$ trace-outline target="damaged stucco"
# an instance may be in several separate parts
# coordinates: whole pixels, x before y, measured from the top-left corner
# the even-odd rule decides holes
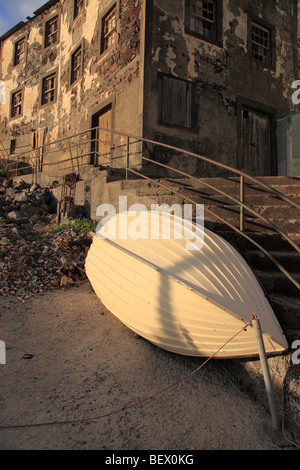
[[[151,108],[145,109],[144,118],[145,137],[155,140],[162,140],[171,145],[184,148],[234,167],[239,167],[239,154],[238,96],[259,103],[264,107],[273,107],[276,111],[276,119],[289,115],[294,112],[291,97],[291,85],[295,76],[295,33],[294,20],[296,12],[296,3],[287,0],[254,2],[250,1],[224,0],[222,4],[222,44],[216,44],[187,33],[185,26],[185,1],[153,0],[148,4],[148,29],[145,40],[150,43],[145,61],[146,67],[145,103],[152,102]],[[157,92],[157,76],[159,72],[192,82],[195,88],[196,120],[194,127],[189,129],[166,125],[159,122],[159,96]],[[249,29],[248,25],[250,13],[273,25],[275,32],[275,48],[276,62],[273,67],[266,67],[252,60],[248,44]],[[180,162],[183,170],[195,171],[189,159],[156,149],[157,158],[169,165]],[[210,175],[219,171],[210,166],[199,164],[196,173]]]
[[[2,42],[1,65],[1,79],[5,84],[5,104],[1,105],[1,114],[0,131],[2,140],[8,149],[11,138],[17,140],[17,148],[23,149],[29,146],[32,130],[46,129],[46,141],[48,142],[90,129],[92,125],[92,115],[95,109],[100,109],[103,102],[112,99],[115,103],[115,118],[114,125],[117,130],[140,134],[142,103],[140,94],[142,71],[142,62],[140,54],[141,1],[137,0],[86,0],[83,12],[74,21],[73,0],[62,0],[26,22],[24,26]],[[100,37],[102,16],[115,4],[117,5],[117,24],[118,38],[115,46],[102,54],[100,52]],[[57,100],[52,104],[41,106],[41,78],[55,69],[58,75]],[[56,14],[60,16],[60,39],[58,43],[47,48],[43,46],[44,21]],[[71,54],[81,43],[83,52],[82,75],[74,84],[70,83]],[[10,120],[10,106],[11,92],[24,85],[24,97],[22,115]],[[14,42],[25,35],[27,40],[26,62],[18,65],[14,66]],[[131,126],[128,130],[128,117]]]
[[[113,129],[189,150],[234,167],[241,168],[241,110],[244,102],[256,108],[272,115],[272,131],[274,135],[276,121],[295,112],[291,97],[291,86],[297,75],[296,48],[297,43],[296,26],[297,0],[267,0],[255,2],[248,0],[219,0],[215,2],[221,12],[218,38],[212,42],[193,34],[187,29],[186,0],[85,0],[84,12],[73,20],[73,0],[61,0],[57,2],[48,2],[49,6],[3,40],[1,55],[1,77],[6,87],[6,104],[2,105],[0,127],[1,138],[8,148],[11,139],[16,139],[17,147],[28,147],[32,130],[46,129],[46,143],[92,128],[92,115],[110,100],[114,102]],[[184,127],[163,123],[161,119],[161,75],[177,78],[192,84],[192,125]],[[249,20],[252,16],[271,25],[274,36],[272,65],[266,66],[253,60],[249,48]],[[152,145],[145,145],[145,155],[194,174],[208,176],[218,174],[222,171],[185,156],[181,152],[167,151]],[[115,3],[118,11],[117,26],[118,38],[116,46],[104,54],[100,53],[101,18]],[[44,107],[40,106],[41,78],[51,70],[58,70],[59,82],[56,103]],[[57,45],[44,49],[43,42],[44,21],[57,12],[60,16],[60,40]],[[14,119],[9,118],[10,93],[24,85],[24,103],[22,116]],[[71,55],[80,43],[83,51],[82,76],[74,84],[70,83]],[[14,42],[23,35],[27,37],[27,57],[24,65],[13,66]],[[272,162],[270,173],[276,174],[276,145],[271,138]],[[158,169],[145,164],[145,171],[154,172]],[[126,140],[120,137],[116,144],[125,145]]]

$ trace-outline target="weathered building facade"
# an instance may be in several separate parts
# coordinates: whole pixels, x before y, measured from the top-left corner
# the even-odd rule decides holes
[[[140,99],[140,80],[142,63],[140,49],[140,24],[142,20],[141,2],[129,0],[67,0],[55,1],[51,0],[34,13],[34,17],[18,25],[1,38],[1,78],[5,85],[5,104],[1,104],[1,138],[10,154],[30,150],[43,144],[85,131],[99,125],[124,131],[130,130],[134,135],[140,135],[142,131],[142,103]],[[96,163],[93,151],[88,145],[79,149],[85,156],[85,162]],[[52,153],[47,158],[55,161],[69,157],[69,153],[62,151],[60,157],[58,153],[51,149]],[[104,143],[98,151],[105,153],[107,158],[109,144]],[[111,136],[100,135],[101,141],[110,140]],[[53,171],[54,167],[44,166],[43,171]],[[61,143],[55,150],[66,147]],[[78,140],[88,138],[84,135]]]
[[[5,104],[1,104],[0,138],[10,154],[96,127],[109,128],[189,150],[255,175],[278,175],[276,132],[276,121],[296,113],[296,108],[291,99],[293,82],[298,75],[297,64],[297,0],[267,0],[255,2],[247,0],[51,0],[35,12],[33,16],[1,37],[1,79],[5,85]],[[183,157],[181,153],[164,150],[154,145],[145,145],[145,155],[174,167],[205,176],[217,174],[214,168]],[[112,149],[125,142],[113,142],[114,136],[108,133],[95,138],[90,148],[82,146],[82,160],[88,164],[111,164]],[[144,171],[155,172],[154,166],[144,163]],[[99,158],[95,157],[95,145],[100,154]]]
[[[151,60],[146,56],[145,90],[146,96],[145,101],[153,104],[144,115],[144,126],[146,135],[154,139],[182,146],[213,159],[258,175],[277,174],[276,139],[276,120],[296,112],[291,100],[291,85],[297,73],[295,60],[296,42],[296,1],[210,1],[206,2],[154,0],[148,12],[146,46]],[[181,112],[189,114],[189,121],[176,122],[177,109],[170,107],[170,101],[180,100],[180,94],[186,91],[189,95],[190,109]],[[203,171],[208,175],[214,169],[207,167]],[[174,158],[170,155],[165,158],[172,164]],[[204,173],[199,168],[197,173]]]

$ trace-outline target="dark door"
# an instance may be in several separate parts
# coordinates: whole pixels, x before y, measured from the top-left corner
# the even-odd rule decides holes
[[[267,176],[271,174],[271,118],[269,116],[245,109],[242,109],[242,147],[243,169],[244,170],[256,176]]]
[[[109,105],[102,110],[95,114],[92,119],[92,127],[96,129],[92,133],[92,139],[93,143],[92,148],[92,153],[91,164],[98,164],[104,166],[110,164],[111,160],[112,138],[112,134],[110,131],[112,128],[112,107],[113,106]]]

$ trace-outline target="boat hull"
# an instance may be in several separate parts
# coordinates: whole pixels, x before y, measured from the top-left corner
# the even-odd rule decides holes
[[[178,252],[185,253],[182,242],[175,241],[170,250],[170,242],[156,240],[154,244],[152,240],[129,241],[112,240],[95,235],[86,260],[86,273],[96,294],[105,306],[123,323],[135,332],[157,346],[171,352],[183,355],[203,357],[236,358],[258,356],[258,349],[254,330],[251,325],[244,329],[251,319],[253,313],[258,314],[262,327],[266,354],[279,354],[287,349],[287,343],[279,324],[259,284],[247,264],[230,244],[206,229],[205,236],[212,237],[214,245],[220,238],[223,252],[227,247],[234,254],[241,264],[246,285],[251,278],[251,289],[256,289],[250,296],[253,300],[252,305],[248,299],[243,311],[242,294],[237,294],[237,299],[233,298],[226,283],[222,281],[229,300],[221,302],[224,294],[215,280],[216,287],[210,296],[206,285],[208,277],[201,283],[193,272],[192,259],[197,264],[201,258],[196,259],[207,250],[206,241],[197,255],[188,253],[187,270],[181,266],[179,274],[174,272],[171,253],[179,245]],[[236,285],[230,280],[234,292],[243,291],[240,280],[235,273]],[[218,254],[219,262],[218,270],[224,261]],[[154,260],[158,257],[163,261],[158,264]],[[167,260],[170,269],[163,263]],[[201,270],[197,269],[198,276],[201,276]],[[234,335],[234,339],[227,343]],[[190,270],[188,274],[182,275]]]

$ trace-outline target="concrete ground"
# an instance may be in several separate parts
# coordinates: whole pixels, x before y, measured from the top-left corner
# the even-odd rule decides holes
[[[279,431],[273,430],[269,409],[255,393],[253,388],[242,386],[231,369],[229,361],[211,361],[198,372],[185,379],[180,380],[200,366],[204,360],[178,356],[159,349],[132,332],[118,321],[99,301],[87,281],[81,288],[67,291],[60,290],[23,301],[13,298],[0,297],[0,339],[6,343],[6,365],[0,365],[1,376],[0,409],[0,449],[7,450],[131,450],[274,450],[294,448]]]

